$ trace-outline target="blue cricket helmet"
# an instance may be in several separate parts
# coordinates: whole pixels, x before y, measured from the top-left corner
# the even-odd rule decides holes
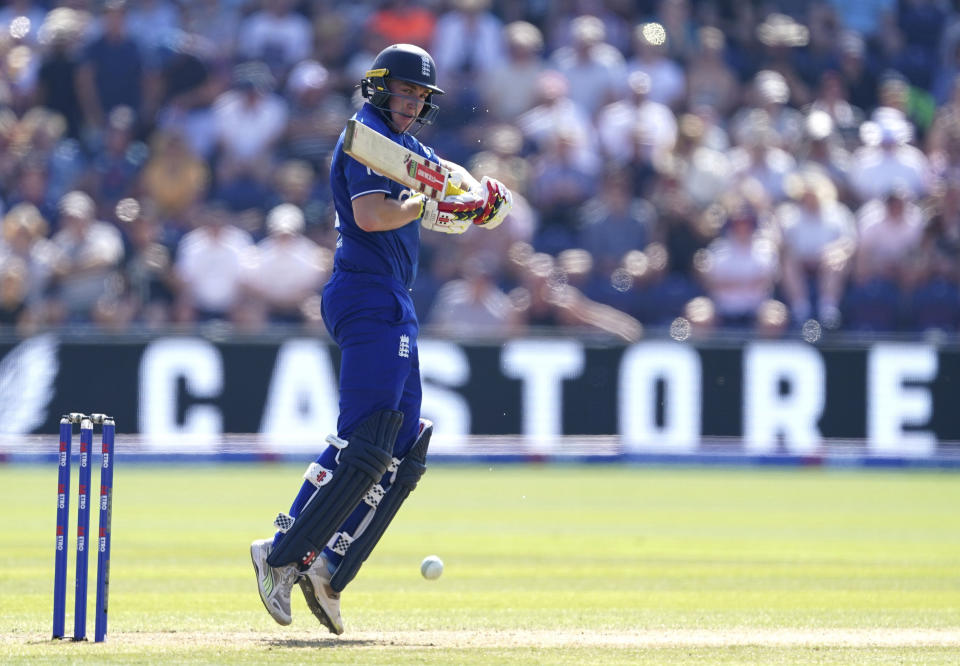
[[[420,47],[410,44],[394,44],[386,48],[379,53],[361,81],[361,94],[376,108],[385,114],[389,112],[388,105],[391,94],[386,83],[388,79],[400,80],[426,87],[431,91],[415,121],[421,126],[433,123],[440,108],[432,102],[433,95],[445,93],[437,85],[437,72],[435,62],[429,53]]]

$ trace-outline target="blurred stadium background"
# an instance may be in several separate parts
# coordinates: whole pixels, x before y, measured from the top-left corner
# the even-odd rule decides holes
[[[518,196],[512,216],[496,234],[425,235],[415,298],[422,325],[426,414],[439,424],[438,453],[551,455],[684,456],[716,453],[804,460],[886,460],[953,464],[960,428],[951,401],[960,317],[960,14],[955,3],[920,0],[723,2],[685,0],[451,1],[137,0],[9,1],[0,10],[0,304],[3,457],[37,451],[17,434],[52,432],[64,410],[110,411],[146,452],[191,442],[205,455],[236,450],[224,433],[260,433],[242,445],[269,456],[309,450],[336,417],[336,356],[319,319],[319,292],[330,270],[336,231],[327,180],[329,156],[346,119],[360,102],[356,83],[382,46],[399,41],[417,43],[434,53],[443,89],[440,120],[420,135],[442,155],[506,182]]]

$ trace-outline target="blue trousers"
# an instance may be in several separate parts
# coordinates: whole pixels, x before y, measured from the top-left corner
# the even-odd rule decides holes
[[[411,296],[403,286],[390,277],[356,273],[336,272],[323,291],[322,312],[327,330],[340,349],[338,437],[348,440],[358,424],[376,412],[387,409],[398,410],[404,414],[404,420],[393,448],[393,456],[401,460],[411,448],[418,434],[422,395],[417,344],[419,327]],[[291,507],[290,514],[295,519],[316,489],[310,482],[304,482]],[[370,508],[362,502],[340,529],[352,534]],[[335,470],[337,449],[329,445],[316,460],[327,469]],[[333,565],[339,564],[340,556],[327,549],[324,553]],[[391,472],[387,473],[380,483],[387,487]]]
[[[402,458],[412,445],[417,435],[422,397],[417,342],[419,327],[412,299],[404,286],[389,277],[355,273],[337,272],[323,291],[323,318],[328,331],[341,350],[341,365],[339,379],[339,415],[337,427],[339,437],[347,439],[359,423],[375,412],[386,409],[400,410],[405,415],[394,452],[395,457]]]

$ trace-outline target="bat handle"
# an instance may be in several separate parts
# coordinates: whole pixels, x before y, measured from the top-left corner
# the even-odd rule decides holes
[[[462,194],[466,192],[466,190],[462,189],[452,182],[448,180],[445,190],[445,196],[450,196]]]

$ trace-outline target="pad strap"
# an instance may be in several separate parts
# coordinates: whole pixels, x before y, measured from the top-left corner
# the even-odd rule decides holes
[[[274,526],[282,533],[286,534],[295,522],[295,519],[284,513],[279,513],[277,517],[274,521]]]
[[[350,535],[345,532],[337,532],[330,540],[327,545],[332,551],[342,556],[346,554],[350,546],[354,540]]]
[[[364,502],[374,509],[376,508],[388,490],[379,484],[374,484],[370,489],[363,499]]]

